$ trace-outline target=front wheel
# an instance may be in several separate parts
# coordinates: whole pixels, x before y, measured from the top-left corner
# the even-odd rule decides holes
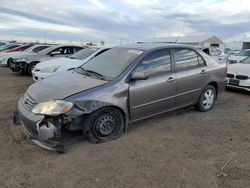
[[[211,85],[208,85],[204,90],[202,93],[196,106],[197,109],[203,112],[207,111],[213,108],[214,105],[216,100],[216,92],[215,88]]]
[[[32,75],[32,71],[36,65],[38,63],[35,62],[33,62],[29,64],[28,63],[26,71],[27,75],[31,76]]]
[[[84,122],[83,128],[82,128],[84,134],[87,138],[89,142],[94,143],[100,143],[112,140],[118,137],[123,133],[125,125],[125,119],[123,113],[119,110],[115,108],[111,107],[104,107],[104,108],[97,110],[89,115],[87,117]]]

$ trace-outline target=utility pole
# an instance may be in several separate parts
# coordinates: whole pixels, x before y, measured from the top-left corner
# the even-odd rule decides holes
[[[47,36],[45,35],[47,35],[45,31],[44,34],[44,40],[46,45],[46,40]]]

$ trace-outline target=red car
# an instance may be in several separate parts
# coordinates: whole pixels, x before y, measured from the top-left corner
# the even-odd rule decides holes
[[[8,49],[2,51],[0,52],[7,53],[14,52],[23,51],[30,47],[34,45],[35,44],[27,44],[19,46],[18,46],[14,48]]]
[[[19,44],[10,44],[6,45],[0,48],[0,52],[4,52],[2,51],[13,49],[18,47],[22,45]]]

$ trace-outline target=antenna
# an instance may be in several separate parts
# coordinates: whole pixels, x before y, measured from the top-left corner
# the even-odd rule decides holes
[[[177,43],[179,39],[181,34],[184,30],[183,24],[182,26],[181,24],[180,29],[178,33],[178,35],[174,43],[175,45]]]

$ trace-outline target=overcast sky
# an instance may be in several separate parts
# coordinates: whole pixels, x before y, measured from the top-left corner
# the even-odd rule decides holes
[[[46,33],[47,39],[55,40],[74,41],[98,41],[103,40],[107,42],[113,43],[126,40],[130,41],[155,36],[201,35],[216,35],[225,41],[241,40],[245,37],[250,37],[250,1],[246,0],[207,0],[195,1],[187,0],[181,1],[175,0],[171,1],[157,0],[0,0],[0,39],[23,39],[30,40],[34,39],[43,40]]]

